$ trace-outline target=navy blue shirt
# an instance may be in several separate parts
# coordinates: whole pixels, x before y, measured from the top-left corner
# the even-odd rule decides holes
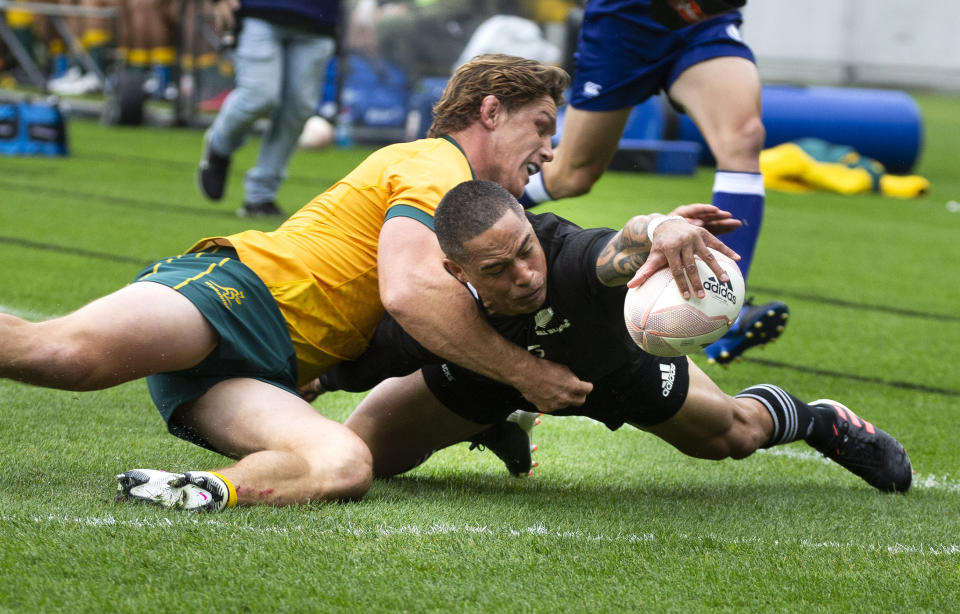
[[[295,27],[325,35],[333,35],[340,18],[340,0],[241,0],[240,15],[241,17],[254,17],[282,26]]]

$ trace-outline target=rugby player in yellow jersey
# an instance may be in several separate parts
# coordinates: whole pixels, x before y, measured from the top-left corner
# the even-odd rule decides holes
[[[361,354],[386,308],[421,344],[445,359],[515,387],[541,411],[582,404],[593,387],[564,366],[539,359],[497,334],[484,320],[470,294],[442,268],[442,254],[432,230],[432,212],[447,189],[473,177],[495,181],[519,197],[529,176],[553,157],[551,140],[568,75],[560,69],[509,56],[480,56],[458,69],[436,109],[429,139],[382,148],[272,232],[253,231],[201,240],[184,255],[159,261],[143,269],[132,284],[60,318],[34,323],[0,313],[0,377],[66,390],[98,390],[143,377],[171,433],[237,460],[234,464],[211,471],[168,472],[142,468],[119,474],[119,495],[172,507],[219,511],[238,503],[279,505],[363,496],[371,481],[371,455],[363,441],[348,428],[319,414],[298,392],[299,387],[339,361]],[[682,266],[694,265],[689,245],[674,245],[664,252],[665,260],[682,280]],[[699,279],[691,279],[693,292],[703,293]]]

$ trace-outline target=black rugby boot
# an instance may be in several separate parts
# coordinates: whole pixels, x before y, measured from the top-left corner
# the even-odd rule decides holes
[[[206,198],[213,201],[220,201],[224,195],[230,164],[230,156],[223,156],[212,150],[210,143],[210,134],[208,130],[203,139],[203,149],[201,159],[196,171],[196,179],[199,192]]]
[[[528,476],[532,474],[532,467],[538,466],[532,459],[532,452],[538,448],[531,443],[531,431],[540,421],[537,413],[516,410],[505,421],[495,424],[468,439],[471,443],[470,450],[477,448],[486,448],[493,452],[504,462],[510,474],[516,477]]]
[[[895,438],[854,414],[849,408],[834,400],[822,399],[808,403],[811,407],[822,411],[817,421],[826,419],[829,433],[818,442],[812,441],[815,437],[808,437],[807,442],[822,453],[878,489],[887,492],[906,492],[910,488],[912,480],[912,468],[910,460],[904,448]]]

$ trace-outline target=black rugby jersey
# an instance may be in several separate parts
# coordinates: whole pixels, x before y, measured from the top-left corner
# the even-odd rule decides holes
[[[609,228],[584,229],[552,213],[534,214],[527,212],[527,216],[543,248],[547,264],[547,296],[544,304],[536,313],[510,316],[486,316],[491,325],[508,339],[526,348],[537,356],[566,365],[581,379],[594,381],[626,363],[639,349],[628,336],[623,319],[623,308],[626,286],[607,287],[597,279],[596,264],[599,254],[616,232]]]
[[[547,295],[544,305],[534,313],[509,316],[486,315],[491,325],[506,338],[539,356],[567,366],[582,380],[594,381],[644,354],[628,336],[623,318],[623,303],[627,286],[607,287],[595,275],[598,255],[617,231],[608,228],[584,229],[552,213],[538,214],[525,212],[543,248],[547,264]],[[424,348],[404,330],[390,315],[386,314],[377,329],[368,349],[357,360],[338,363],[320,378],[326,390],[366,391],[387,378],[409,374],[427,364],[438,364],[444,361]]]

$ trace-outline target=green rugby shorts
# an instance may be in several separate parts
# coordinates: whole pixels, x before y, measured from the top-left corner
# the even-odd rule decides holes
[[[172,434],[207,448],[212,448],[202,437],[177,421],[175,412],[181,406],[200,397],[221,381],[236,378],[254,378],[297,394],[298,367],[295,352],[283,317],[276,302],[265,285],[255,273],[240,261],[234,249],[221,247],[211,251],[191,253],[157,261],[142,270],[133,281],[160,283],[176,290],[192,302],[219,334],[220,340],[216,348],[199,364],[189,369],[153,374],[146,378],[151,396]]]

